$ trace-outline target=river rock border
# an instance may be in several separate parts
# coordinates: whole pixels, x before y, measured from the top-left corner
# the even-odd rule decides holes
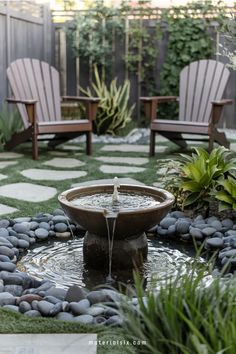
[[[46,280],[39,281],[26,273],[19,271],[16,267],[17,261],[25,251],[37,242],[58,238],[63,239],[70,238],[74,234],[85,232],[67,218],[61,209],[55,209],[52,214],[44,213],[38,214],[34,217],[26,217],[0,220],[0,307],[24,314],[29,317],[52,317],[60,320],[77,322],[85,324],[99,324],[111,326],[122,325],[122,319],[117,313],[117,307],[123,295],[110,289],[102,289],[90,291],[75,285],[66,290],[55,286],[53,282]],[[199,215],[193,219],[187,217],[182,211],[171,211],[160,223],[148,232],[154,235],[158,235],[164,238],[173,239],[179,238],[185,241],[194,240],[198,243],[203,243],[206,249],[212,251],[218,251],[218,261],[223,267],[227,262],[229,271],[236,266],[236,225],[229,217],[221,220],[214,216],[207,218]],[[131,301],[135,306],[138,302],[135,296]]]
[[[150,231],[164,238],[172,239],[177,237],[184,241],[194,241],[198,244],[203,244],[205,249],[211,252],[217,252],[217,257],[216,261],[219,266],[227,266],[227,271],[233,271],[236,265],[236,225],[231,218],[220,219],[215,216],[211,216],[205,219],[201,214],[192,219],[188,217],[181,211],[172,211],[155,227]]]
[[[19,271],[16,266],[18,260],[24,252],[37,242],[44,241],[51,239],[68,239],[74,234],[84,231],[79,228],[66,217],[61,209],[55,209],[52,214],[44,213],[37,214],[35,217],[24,217],[12,219],[0,219],[0,307],[24,314],[29,317],[52,317],[59,320],[76,322],[87,324],[119,325],[122,323],[121,318],[117,315],[116,304],[122,295],[115,291],[108,289],[89,291],[78,286],[73,286],[66,290],[62,288],[56,287],[54,283],[48,280],[44,280],[40,281],[24,272]]]

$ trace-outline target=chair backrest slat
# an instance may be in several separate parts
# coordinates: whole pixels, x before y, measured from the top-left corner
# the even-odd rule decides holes
[[[11,69],[12,70],[7,69],[7,74],[9,82],[15,98],[21,98],[22,94],[22,90],[21,83],[19,75],[18,70],[15,64],[13,62]],[[24,104],[17,104],[17,107],[21,116],[25,128],[26,128],[30,125],[29,124],[27,112]]]
[[[10,65],[7,70],[7,74],[14,97],[20,99],[34,99],[38,100],[37,105],[37,117],[38,121],[50,121],[61,120],[60,99],[59,74],[58,71],[47,63],[34,59],[24,58],[26,59],[18,59]],[[18,103],[18,108],[26,127],[28,124],[26,111],[22,105]]]
[[[212,60],[202,60],[191,63],[181,71],[180,78],[180,90],[179,94],[180,100],[179,120],[183,120],[199,122],[209,122],[212,111],[212,101],[222,99],[224,92],[230,73],[223,63]]]
[[[31,98],[38,97],[39,97],[37,83],[37,79],[35,76],[34,69],[33,71],[32,63],[31,59],[26,58],[24,61],[19,61],[20,63],[22,62],[24,63],[25,71],[25,76],[26,76],[28,80],[28,84],[31,90]],[[37,111],[38,117],[42,117],[43,116],[42,109],[42,104],[40,99],[37,103]]]
[[[61,100],[60,95],[60,88],[59,75],[57,70],[53,67],[51,67],[52,86],[53,100],[54,98],[55,116],[57,117],[61,117],[60,100]]]
[[[52,92],[52,88],[50,71],[51,71],[49,66],[47,63],[43,62],[42,63],[42,73],[44,85],[45,100],[47,104],[48,114],[48,119],[50,120],[55,120],[50,118],[52,117],[55,117],[54,105],[54,101]]]
[[[194,101],[195,85],[197,77],[198,70],[198,66],[197,62],[194,62],[193,65],[189,66],[188,69],[188,88],[186,94],[187,98],[186,103],[186,120],[190,121],[191,119],[193,109]]]
[[[184,117],[185,113],[187,98],[187,92],[188,74],[188,67],[185,67],[181,72],[179,90],[179,99],[180,97],[179,104],[179,117]]]
[[[197,64],[197,74],[196,78],[194,95],[193,100],[193,106],[192,115],[189,119],[189,120],[194,121],[198,121],[199,114],[201,107],[201,102],[203,93],[204,83],[204,79],[206,74],[207,68],[207,60],[203,60],[203,61],[199,62],[201,61],[196,62]]]

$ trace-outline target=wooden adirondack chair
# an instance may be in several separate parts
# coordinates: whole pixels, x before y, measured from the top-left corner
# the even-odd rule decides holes
[[[179,97],[171,96],[139,97],[144,104],[145,112],[146,117],[151,120],[150,147],[150,156],[154,156],[155,152],[155,135],[158,133],[184,148],[188,145],[182,136],[182,133],[194,135],[197,134],[208,136],[209,145],[208,147],[211,152],[214,142],[229,148],[229,144],[224,133],[218,131],[216,125],[218,124],[224,105],[228,104],[232,104],[232,100],[226,99],[222,99],[225,88],[230,75],[229,70],[221,63],[214,60],[202,60],[193,62],[182,70],[180,74]],[[157,119],[157,104],[179,100],[179,120]],[[198,140],[193,137],[191,140]]]
[[[19,59],[11,63],[7,70],[7,75],[14,98],[7,98],[8,103],[15,103],[17,106],[24,124],[24,130],[13,135],[11,139],[6,145],[6,149],[11,149],[17,145],[30,139],[32,140],[32,151],[33,159],[38,159],[38,136],[45,134],[55,134],[54,138],[49,142],[49,146],[53,147],[63,142],[82,134],[86,134],[86,152],[89,156],[92,152],[91,138],[92,134],[92,120],[96,118],[97,105],[100,98],[92,98],[72,96],[60,98],[59,74],[58,71],[47,63],[34,59],[24,58],[26,59]],[[86,108],[86,119],[76,120],[62,120],[60,106],[62,101],[83,102]]]

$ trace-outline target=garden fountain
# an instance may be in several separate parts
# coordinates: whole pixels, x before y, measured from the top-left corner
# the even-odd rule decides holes
[[[152,187],[135,185],[119,185],[118,179],[114,178],[114,185],[105,184],[101,185],[82,186],[65,191],[59,196],[59,201],[63,209],[70,219],[83,227],[87,231],[83,243],[83,249],[84,261],[87,267],[98,268],[108,268],[109,272],[109,278],[111,275],[111,261],[113,269],[126,269],[141,266],[143,262],[147,257],[148,248],[147,243],[146,231],[155,225],[167,214],[174,202],[174,198],[172,194],[162,189]]]

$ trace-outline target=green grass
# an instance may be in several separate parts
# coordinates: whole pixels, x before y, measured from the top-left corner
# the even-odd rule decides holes
[[[0,334],[13,333],[89,333],[98,334],[98,340],[102,342],[100,346],[99,344],[97,353],[100,354],[110,353],[113,354],[120,354],[124,352],[124,348],[119,346],[115,346],[109,343],[113,341],[124,341],[124,335],[123,330],[119,328],[113,329],[108,328],[103,326],[85,325],[77,323],[60,321],[50,318],[29,318],[21,314],[17,313],[4,309],[0,309]],[[108,342],[106,345],[102,344],[104,342]]]
[[[50,155],[46,146],[41,144],[40,148],[39,159],[36,161],[32,160],[31,153],[31,144],[25,144],[18,147],[15,151],[24,154],[24,157],[17,159],[18,163],[16,165],[10,166],[1,170],[2,173],[8,176],[8,180],[4,179],[0,181],[0,186],[3,185],[13,183],[24,182],[48,186],[56,188],[58,192],[56,196],[45,202],[37,203],[20,201],[16,199],[1,197],[1,203],[19,209],[19,212],[8,215],[11,217],[34,215],[39,212],[50,212],[59,206],[58,203],[57,196],[63,191],[70,188],[72,184],[91,180],[107,178],[114,178],[114,174],[104,174],[99,170],[99,166],[103,164],[103,162],[95,160],[95,157],[102,156],[127,156],[126,152],[107,152],[99,150],[105,144],[93,144],[93,156],[87,156],[83,150],[78,154],[78,151],[70,151],[66,157],[76,158],[84,162],[86,164],[78,168],[70,168],[70,170],[83,170],[87,172],[87,176],[77,179],[69,179],[62,181],[39,181],[31,180],[21,175],[20,171],[33,168],[63,170],[63,169],[43,165],[42,163],[57,156]],[[173,152],[175,152],[175,145],[170,143],[166,154],[160,153],[157,157],[149,158],[149,162],[143,166],[147,169],[141,173],[127,173],[124,175],[118,175],[118,177],[130,177],[138,180],[148,185],[152,185],[158,178],[156,173],[157,167],[157,158],[161,159],[166,158],[173,158]],[[128,156],[133,157],[148,157],[148,153],[141,153],[129,152]],[[64,151],[59,146],[56,151]],[[85,144],[79,144],[84,150]]]

